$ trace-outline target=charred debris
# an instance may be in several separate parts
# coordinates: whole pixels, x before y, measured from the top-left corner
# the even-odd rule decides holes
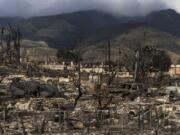
[[[180,77],[171,77],[168,73],[171,63],[170,59],[164,51],[158,49],[154,46],[145,46],[145,33],[144,40],[135,51],[135,55],[133,61],[133,66],[129,66],[128,59],[121,60],[114,62],[111,57],[111,41],[109,40],[105,49],[105,58],[102,63],[85,63],[81,57],[81,51],[78,47],[82,42],[81,40],[75,41],[73,49],[63,52],[58,50],[57,63],[45,65],[34,62],[21,62],[21,57],[20,52],[22,36],[20,29],[16,26],[9,25],[7,28],[1,28],[0,71],[0,130],[0,134],[5,135],[57,135],[65,134],[69,135],[73,134],[80,135],[85,134],[124,135],[140,134],[149,135],[175,135],[180,134]],[[119,60],[123,54],[119,47]]]

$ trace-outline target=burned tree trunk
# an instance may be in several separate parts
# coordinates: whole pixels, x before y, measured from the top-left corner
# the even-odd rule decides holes
[[[1,30],[1,45],[3,50],[3,43],[4,33],[4,29],[5,31],[4,26]]]
[[[4,28],[4,27],[2,28],[1,33],[0,43],[2,47],[1,56],[1,60],[2,58],[1,62],[4,63],[9,64],[16,63],[20,63],[20,50],[21,44],[20,46],[21,38],[21,33],[20,29],[16,26],[13,26],[9,24],[9,26]],[[13,42],[13,46],[11,45]]]
[[[18,63],[20,63],[20,43],[21,37],[21,33],[19,28],[14,28],[14,36],[13,41],[14,39],[14,47],[15,57],[15,61]]]
[[[76,107],[78,101],[81,97],[83,94],[81,90],[81,64],[80,51],[78,53],[78,80],[77,85],[78,91],[78,95],[75,99],[74,108]]]

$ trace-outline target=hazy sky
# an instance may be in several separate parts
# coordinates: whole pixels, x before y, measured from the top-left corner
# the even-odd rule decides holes
[[[175,9],[176,11],[180,12],[180,0],[0,0],[0,16],[22,16],[26,17],[27,16],[35,16],[44,15],[57,14],[67,12],[71,12],[81,10],[95,9],[104,11],[115,14],[116,15],[125,15],[132,16],[142,14],[146,14],[150,12],[155,10],[159,10],[169,8]]]

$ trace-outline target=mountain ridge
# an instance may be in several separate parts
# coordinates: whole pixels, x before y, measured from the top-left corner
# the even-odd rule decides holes
[[[175,11],[171,9],[156,11],[151,13],[146,16],[136,17],[120,17],[118,18],[105,13],[100,12],[95,10],[81,11],[73,13],[69,13],[57,15],[50,16],[34,17],[17,21],[17,23],[21,28],[24,36],[23,38],[31,40],[39,41],[39,40],[47,42],[50,47],[60,49],[64,48],[68,48],[74,45],[74,41],[78,39],[82,39],[83,44],[82,48],[87,48],[90,46],[97,45],[100,43],[104,45],[103,43],[107,42],[107,40],[113,40],[118,37],[120,37],[125,34],[131,33],[133,31],[137,31],[129,35],[130,37],[133,36],[133,40],[129,39],[132,43],[137,44],[137,42],[141,42],[139,37],[137,35],[145,33],[139,28],[144,27],[147,32],[154,33],[151,36],[152,39],[157,39],[158,35],[158,44],[160,44],[161,49],[165,48],[164,49],[171,52],[171,54],[177,54],[178,57],[180,53],[179,43],[180,41],[180,15]],[[131,48],[127,48],[131,51],[134,50]],[[120,39],[119,44],[122,42]],[[138,47],[135,44],[134,47]]]

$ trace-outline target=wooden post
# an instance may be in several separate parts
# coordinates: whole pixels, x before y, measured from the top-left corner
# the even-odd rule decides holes
[[[33,122],[35,130],[36,131],[34,131],[36,135],[38,134],[38,123],[36,115],[33,115]]]
[[[26,133],[23,121],[23,120],[19,115],[19,118],[22,130],[21,133],[24,135],[28,134]]]
[[[144,132],[144,125],[145,127],[144,122],[144,116],[145,114],[143,109],[142,120],[141,119],[142,128],[142,132]]]
[[[6,107],[4,105],[4,134],[6,135],[7,134],[6,131]]]
[[[22,129],[20,122],[21,124],[20,120],[19,113],[17,113],[17,116],[16,116],[18,124],[18,133],[22,133],[21,127]]]
[[[156,112],[157,124],[156,135],[160,134],[159,133],[159,116],[157,108],[156,107]]]
[[[139,109],[138,113],[139,111],[138,117],[138,121],[139,129],[141,129],[141,112],[140,114],[141,109],[141,105],[139,105]]]
[[[149,112],[149,129],[151,129],[152,125],[151,121],[152,123],[152,107],[151,105]]]
[[[101,132],[101,120],[102,110],[100,109],[98,113],[98,117],[97,122],[98,120],[98,127]]]
[[[91,113],[89,111],[89,115],[88,124],[88,131],[87,129],[88,134],[89,134],[91,123],[90,124],[91,120]]]
[[[4,107],[4,120],[6,123],[7,115],[7,110],[5,106]]]
[[[59,110],[59,126],[61,130],[62,128],[64,116],[64,111]]]
[[[121,116],[122,122],[122,134],[124,130],[124,116]],[[124,114],[123,113],[123,115],[124,115]]]
[[[63,122],[64,120],[63,125],[63,130],[64,132],[66,127],[67,123],[66,125],[67,120],[66,122],[67,115],[67,111],[64,111],[64,118]]]

